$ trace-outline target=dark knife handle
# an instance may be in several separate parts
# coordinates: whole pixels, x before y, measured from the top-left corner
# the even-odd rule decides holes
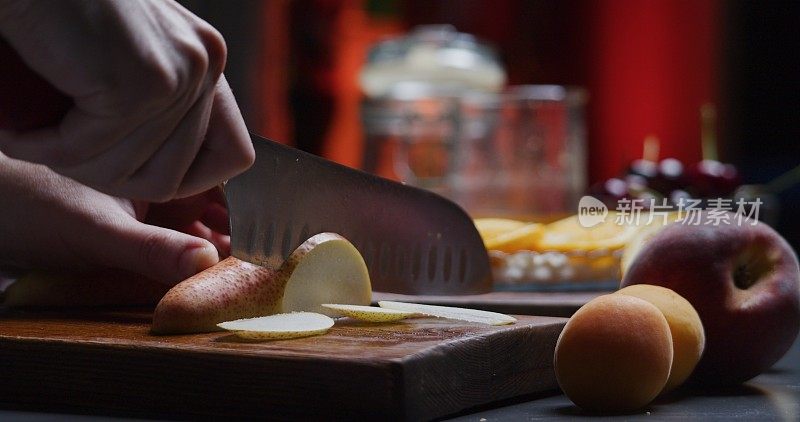
[[[72,105],[72,100],[57,89],[29,67],[24,62],[14,49],[4,40],[0,37],[0,129],[23,131],[57,125]]]

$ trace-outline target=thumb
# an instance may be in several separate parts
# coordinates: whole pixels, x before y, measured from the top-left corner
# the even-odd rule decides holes
[[[217,263],[219,259],[217,249],[207,240],[169,229],[150,225],[131,219],[116,227],[104,249],[107,262],[113,267],[132,271],[166,284],[173,285]]]

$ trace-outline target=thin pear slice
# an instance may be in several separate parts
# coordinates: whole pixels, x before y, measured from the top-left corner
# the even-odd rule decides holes
[[[323,304],[320,306],[339,312],[341,315],[367,322],[392,322],[401,320],[417,315],[413,312],[409,312],[378,307],[358,305],[336,304]]]
[[[494,325],[500,325],[513,324],[517,319],[507,315],[493,312],[472,309],[419,304],[402,302],[386,301],[378,301],[379,307],[443,318]]]
[[[262,317],[236,320],[220,323],[218,327],[232,332],[237,336],[248,339],[267,340],[289,339],[319,335],[326,333],[334,324],[334,320],[326,315],[310,312],[293,312]]]

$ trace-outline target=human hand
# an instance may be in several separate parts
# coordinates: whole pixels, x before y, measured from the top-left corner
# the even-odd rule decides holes
[[[57,126],[22,132],[0,131],[0,151],[13,158],[44,164],[62,174],[110,195],[159,202],[198,194],[246,169],[253,162],[254,154],[247,130],[227,82],[221,74],[225,64],[226,48],[221,35],[209,25],[171,0],[114,1],[110,0],[45,2],[28,0],[0,0],[0,35],[11,44],[29,66],[60,91],[73,99],[74,105]]]
[[[56,173],[44,166],[11,159],[0,154],[0,198],[9,198],[0,208],[0,267],[55,269],[74,271],[89,271],[109,268],[131,271],[166,284],[174,284],[218,262],[220,254],[226,255],[231,247],[227,233],[227,214],[219,191],[214,189],[196,196],[162,204],[154,204],[117,198],[101,193]]]

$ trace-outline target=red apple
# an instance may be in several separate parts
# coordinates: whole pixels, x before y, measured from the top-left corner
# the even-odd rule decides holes
[[[704,211],[698,223],[686,220],[673,223],[656,234],[640,251],[624,275],[622,286],[637,284],[654,284],[670,288],[688,300],[697,311],[704,326],[707,339],[705,351],[692,377],[694,381],[706,384],[732,384],[746,381],[771,367],[790,348],[800,329],[800,274],[797,257],[787,242],[776,232],[765,224],[744,220],[739,224],[735,215],[728,213],[729,222],[717,220]]]

